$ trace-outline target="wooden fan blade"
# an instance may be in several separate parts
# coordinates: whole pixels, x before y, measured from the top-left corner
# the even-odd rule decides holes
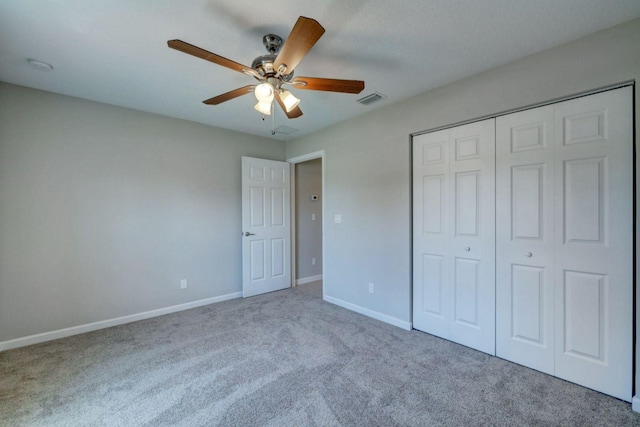
[[[203,101],[204,104],[211,105],[217,105],[224,102],[238,97],[250,93],[252,93],[255,88],[255,85],[248,85],[217,96]]]
[[[286,108],[280,97],[280,95],[277,91],[275,94],[275,99],[289,119],[291,119],[299,117],[303,115],[302,111],[297,106],[287,113]]]
[[[300,77],[295,77],[292,82],[296,89],[338,92],[356,94],[360,93],[364,89],[365,85],[364,81],[354,80],[326,79],[328,78]]]
[[[324,33],[325,29],[316,21],[312,19],[300,16],[297,21],[281,49],[274,63],[274,69],[277,71],[280,65],[286,66],[286,70],[283,74],[290,74],[308,52],[315,44]]]
[[[180,40],[169,40],[167,43],[169,47],[208,61],[242,73],[245,70],[251,70],[251,67],[246,66],[213,53]]]

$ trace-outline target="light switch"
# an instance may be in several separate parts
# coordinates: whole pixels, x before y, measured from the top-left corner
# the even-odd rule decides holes
[[[311,214],[311,219],[312,221],[316,221],[316,214],[314,213]]]
[[[337,224],[342,222],[342,218],[340,214],[335,214],[334,217],[334,223],[336,223]]]

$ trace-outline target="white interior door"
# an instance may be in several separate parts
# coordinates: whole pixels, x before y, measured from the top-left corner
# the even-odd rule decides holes
[[[416,328],[491,354],[495,354],[495,154],[494,119],[490,119],[450,129],[414,137],[414,165],[413,169],[414,201],[414,298],[413,323]]]
[[[627,401],[631,401],[632,381],[633,303],[633,166],[632,87],[614,90],[557,104],[555,110],[556,163],[555,168],[556,227],[555,240],[555,333],[556,349],[555,366],[556,376],[587,386]]]
[[[242,157],[242,229],[243,275],[243,297],[247,297],[291,287],[291,271],[290,262],[291,258],[290,239],[290,163],[246,157]]]
[[[497,161],[496,184],[497,259],[496,270],[496,356],[554,375],[554,288],[553,284],[554,238],[554,106],[546,106],[496,118],[496,155]]]

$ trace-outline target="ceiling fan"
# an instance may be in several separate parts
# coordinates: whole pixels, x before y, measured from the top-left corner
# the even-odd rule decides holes
[[[169,47],[253,77],[261,83],[254,85],[248,85],[203,101],[206,105],[217,105],[240,96],[253,92],[259,102],[253,107],[264,115],[271,115],[274,100],[278,103],[289,119],[300,117],[303,113],[298,106],[300,100],[284,87],[289,85],[297,89],[336,92],[358,94],[364,89],[364,82],[357,80],[348,80],[308,77],[294,77],[294,69],[324,33],[326,31],[316,20],[300,16],[284,44],[282,38],[274,34],[268,34],[263,37],[263,43],[269,53],[255,58],[251,67],[246,66],[190,44],[180,40],[169,40],[167,43]]]

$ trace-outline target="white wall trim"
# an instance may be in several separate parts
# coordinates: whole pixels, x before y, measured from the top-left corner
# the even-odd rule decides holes
[[[296,280],[296,285],[301,285],[310,283],[318,281],[323,279],[323,275],[321,273],[320,275],[310,276],[305,278],[301,278]]]
[[[124,324],[186,310],[224,301],[242,297],[242,292],[229,294],[195,301],[163,308],[106,320],[86,324],[28,336],[1,342],[0,343],[0,351],[3,351],[75,335]]]
[[[321,150],[319,151],[318,151],[299,156],[287,159],[286,161],[294,164],[316,159],[321,157],[324,161],[325,150]]]
[[[640,412],[640,396],[636,395],[632,397],[632,410],[635,412]]]
[[[412,322],[403,321],[394,317],[347,302],[327,295],[322,298],[326,301],[347,309],[381,321],[406,330],[412,330]]]

